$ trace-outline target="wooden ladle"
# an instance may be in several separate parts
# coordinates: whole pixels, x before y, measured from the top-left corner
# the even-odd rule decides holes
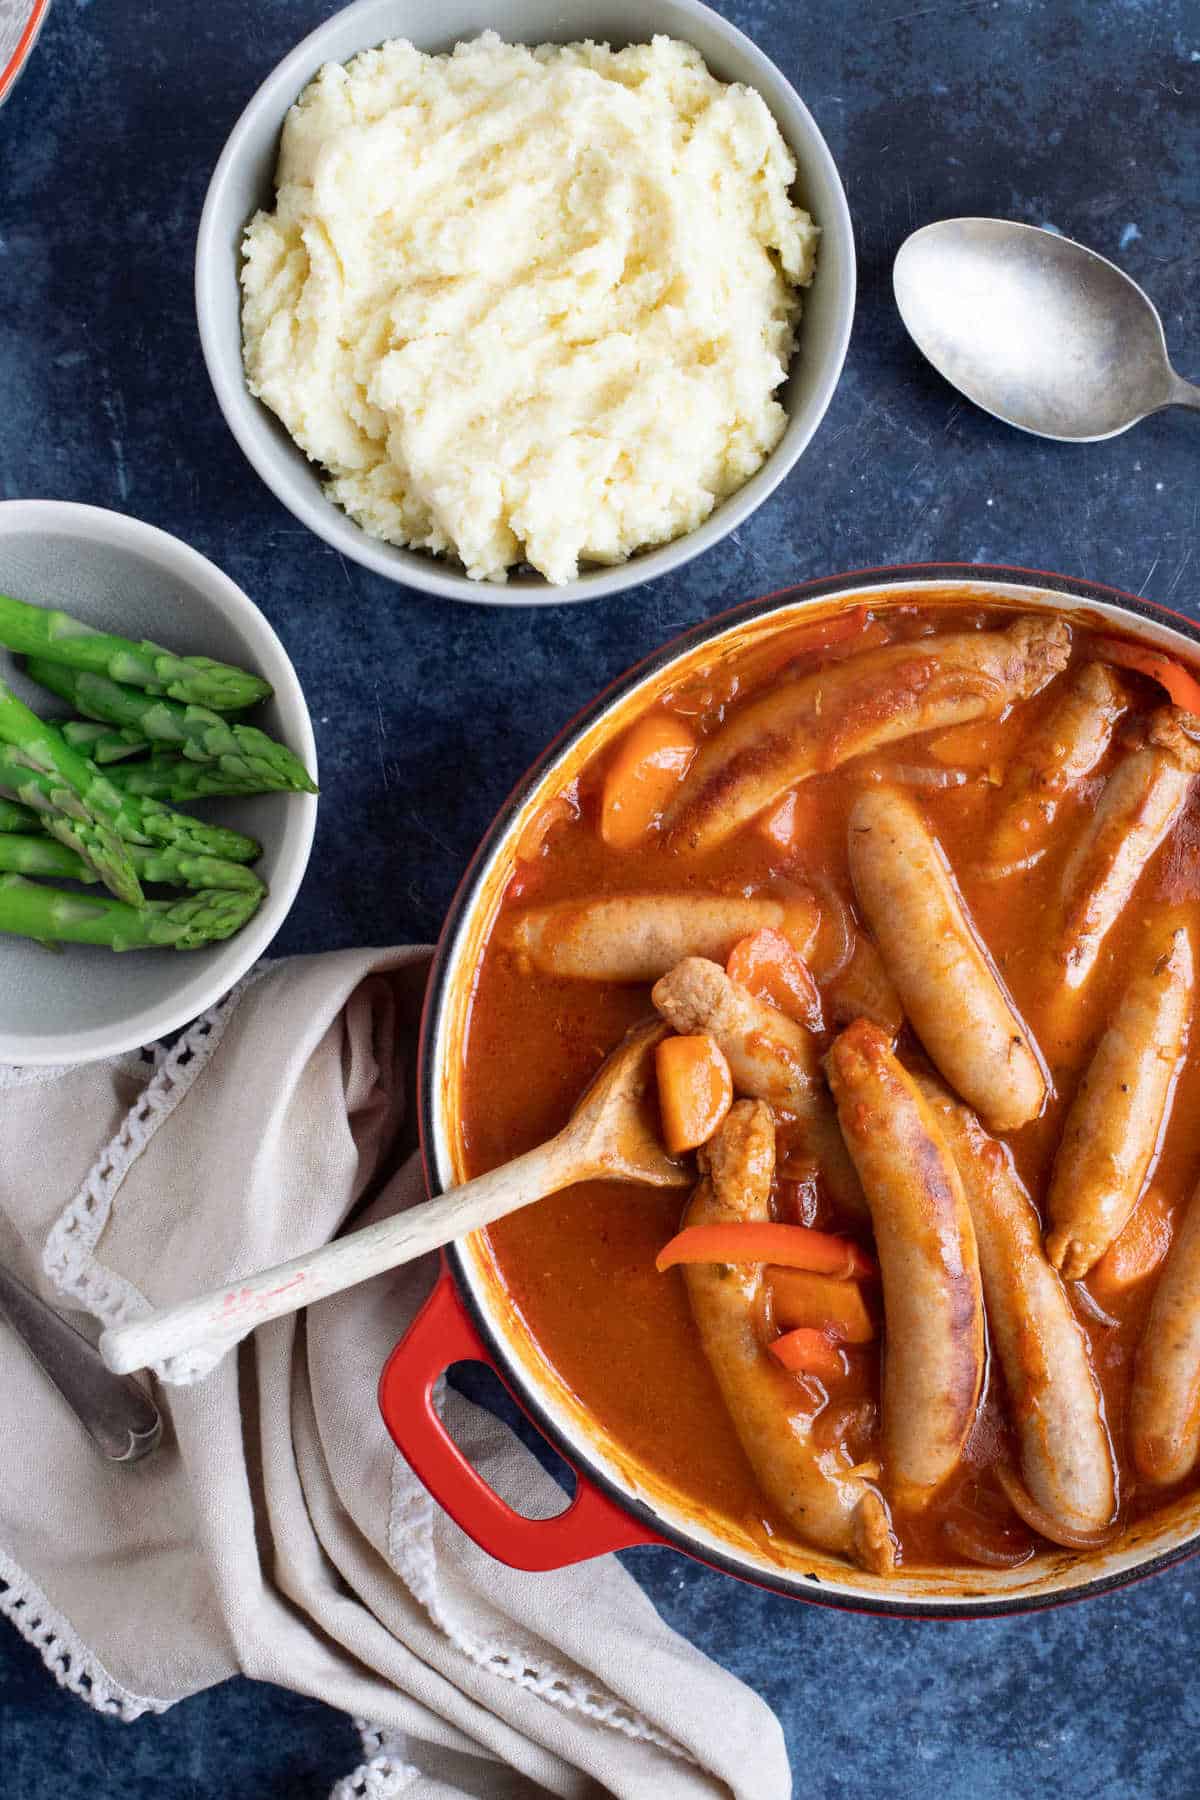
[[[545,1144],[428,1202],[219,1290],[153,1312],[105,1331],[98,1346],[110,1370],[124,1374],[190,1351],[229,1349],[262,1322],[289,1313],[423,1255],[565,1187],[590,1179],[615,1179],[657,1186],[684,1186],[691,1178],[686,1167],[666,1155],[657,1136],[651,1064],[653,1051],[670,1029],[658,1019],[634,1027],[605,1061],[577,1105],[567,1125]]]

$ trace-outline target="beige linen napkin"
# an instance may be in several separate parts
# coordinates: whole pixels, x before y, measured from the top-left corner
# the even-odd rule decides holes
[[[131,1469],[106,1465],[17,1340],[0,1327],[0,1608],[37,1647],[59,1680],[98,1709],[135,1720],[241,1671],[318,1697],[355,1715],[364,1737],[364,1764],[336,1786],[335,1799],[625,1795],[641,1800],[782,1800],[792,1791],[778,1723],[763,1703],[667,1628],[612,1556],[552,1575],[518,1574],[490,1560],[438,1509],[392,1446],[375,1405],[379,1371],[434,1279],[432,1259],[265,1326],[215,1367],[176,1365],[156,1392],[169,1421],[163,1449]],[[428,960],[423,951],[352,951],[267,965],[167,1053],[54,1071],[0,1068],[0,1258],[89,1329],[215,1285],[329,1239],[357,1207],[356,1224],[423,1199],[405,1083]],[[560,1490],[498,1421],[449,1391],[446,1414],[471,1458],[526,1512],[549,1514],[563,1504]]]

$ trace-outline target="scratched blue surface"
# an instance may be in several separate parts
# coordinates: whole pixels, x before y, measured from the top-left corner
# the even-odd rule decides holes
[[[936,216],[989,212],[1056,227],[1120,262],[1157,298],[1180,370],[1200,376],[1200,4],[1195,0],[857,0],[724,0],[724,9],[780,63],[809,102],[843,171],[859,238],[860,308],[846,374],[820,434],[786,486],[730,541],[675,577],[585,610],[516,613],[437,605],[343,563],[277,506],[229,440],[205,379],[192,316],[191,250],[207,176],[241,104],[282,54],[332,8],[315,0],[56,2],[33,63],[0,118],[0,496],[57,496],[121,508],[183,536],[226,568],[272,617],[297,664],[318,729],[324,792],[312,871],[279,946],[287,951],[433,936],[470,851],[513,780],[549,736],[603,683],[680,628],[738,599],[820,573],[889,561],[960,558],[1025,564],[1103,579],[1197,614],[1200,420],[1176,412],[1111,443],[1073,449],[1022,438],[959,402],[908,346],[890,299],[890,261],[908,230]],[[784,1720],[802,1793],[992,1798],[1015,1792],[1082,1800],[1194,1794],[1198,1567],[1188,1566],[1102,1601],[1032,1619],[976,1625],[905,1625],[820,1612],[753,1591],[663,1551],[627,1558],[669,1621],[767,1695]],[[98,1719],[56,1688],[14,1633],[0,1635],[0,1792],[33,1800],[320,1796],[355,1757],[349,1724],[315,1703],[240,1681],[133,1728]]]

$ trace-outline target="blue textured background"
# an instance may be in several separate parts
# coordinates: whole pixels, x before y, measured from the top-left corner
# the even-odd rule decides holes
[[[56,1],[32,64],[0,117],[0,496],[75,498],[128,511],[184,537],[240,582],[279,628],[308,692],[319,741],[324,793],[312,872],[278,947],[291,951],[434,936],[459,874],[494,809],[541,744],[603,683],[680,628],[732,602],[807,576],[885,561],[956,558],[1019,563],[1096,577],[1197,614],[1200,420],[1170,413],[1111,443],[1073,449],[1019,437],[960,402],[912,352],[890,300],[890,260],[908,230],[936,216],[980,212],[1054,225],[1112,257],[1152,291],[1183,373],[1200,374],[1200,4],[1195,0],[805,0],[723,0],[725,9],[782,66],[808,101],[843,171],[858,234],[861,303],[846,373],[825,424],[792,479],[732,540],[673,578],[591,608],[517,613],[431,603],[342,562],[274,503],[228,438],[205,379],[192,315],[191,250],[207,177],[239,108],[282,53],[333,8],[316,0]],[[1105,1600],[1023,1621],[906,1625],[821,1612],[756,1592],[660,1550],[627,1558],[670,1622],[767,1695],[787,1727],[800,1791],[822,1795],[1111,1797],[1194,1794],[1198,1567],[1190,1565]],[[0,1634],[0,1791],[29,1800],[319,1796],[356,1758],[349,1722],[296,1697],[238,1680],[165,1716],[122,1728],[57,1691],[15,1633]]]

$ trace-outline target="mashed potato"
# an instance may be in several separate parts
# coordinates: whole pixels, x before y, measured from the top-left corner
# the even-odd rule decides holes
[[[289,113],[283,132],[275,212],[257,214],[245,234],[243,333],[248,384],[329,476],[327,493],[374,537],[458,557],[473,578],[498,581],[523,560],[556,584],[573,579],[581,562],[613,563],[692,529],[757,470],[783,433],[786,415],[772,394],[785,377],[799,311],[797,288],[812,280],[818,229],[787,197],[795,164],[758,93],[717,82],[693,47],[664,38],[616,52],[594,43],[532,49],[504,43],[491,31],[445,56],[429,56],[398,40],[321,71]]]

